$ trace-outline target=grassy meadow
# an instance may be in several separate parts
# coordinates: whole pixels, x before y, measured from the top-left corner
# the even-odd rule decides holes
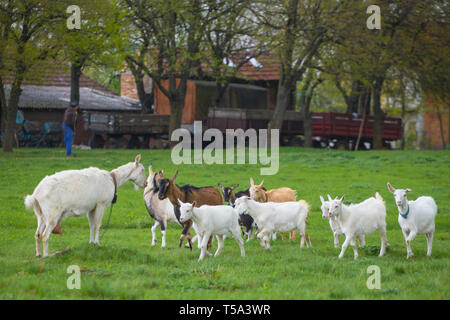
[[[45,176],[65,169],[78,169],[93,166],[109,170],[133,160],[137,153],[142,153],[142,161],[147,170],[150,161],[155,170],[165,169],[165,176],[172,176],[178,168],[177,183],[199,186],[240,184],[240,189],[248,188],[250,176],[258,183],[261,179],[259,165],[175,165],[171,162],[169,150],[76,150],[77,158],[66,158],[62,149],[19,149],[10,154],[0,153],[0,299],[450,299],[450,259],[448,250],[450,243],[450,200],[449,195],[450,151],[384,151],[356,152],[294,148],[280,148],[280,170],[275,176],[264,176],[266,189],[288,186],[297,190],[297,198],[310,202],[311,212],[307,228],[313,247],[300,249],[298,235],[296,241],[281,241],[281,237],[272,243],[272,250],[264,250],[256,239],[245,243],[246,257],[240,258],[239,248],[233,239],[227,239],[222,253],[218,258],[207,257],[201,263],[197,262],[199,251],[177,248],[181,228],[169,223],[167,235],[167,248],[162,248],[159,228],[157,246],[151,247],[151,227],[153,223],[143,204],[142,191],[135,193],[132,183],[128,183],[119,189],[109,228],[99,246],[89,245],[89,226],[87,217],[65,219],[62,224],[63,236],[53,234],[50,239],[50,253],[71,246],[67,253],[40,260],[35,257],[35,244],[34,235],[37,224],[34,213],[25,210],[23,200]],[[366,237],[366,247],[359,249],[359,259],[355,261],[350,246],[342,260],[338,260],[339,249],[333,248],[333,237],[327,220],[321,218],[319,195],[346,196],[345,203],[358,202],[374,195],[377,190],[387,203],[387,235],[390,246],[386,256],[379,258],[380,237],[377,233]],[[438,206],[432,258],[426,257],[426,238],[420,234],[412,243],[415,259],[406,260],[406,250],[402,234],[397,221],[397,210],[393,197],[386,187],[387,180],[396,188],[412,188],[409,199],[414,199],[421,195],[432,195]],[[369,276],[366,269],[371,265],[378,265],[381,271],[381,290],[369,290],[365,284]],[[81,267],[81,289],[69,290],[66,285],[69,275],[66,270],[71,264]],[[107,220],[108,208],[103,219],[103,225]],[[218,243],[214,240],[212,251],[216,249]]]

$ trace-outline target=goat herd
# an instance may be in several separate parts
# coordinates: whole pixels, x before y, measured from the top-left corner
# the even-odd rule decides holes
[[[224,195],[215,187],[178,186],[175,182],[177,173],[171,178],[165,178],[162,171],[154,173],[150,164],[148,180],[139,154],[134,161],[121,166],[110,172],[91,167],[86,169],[62,171],[46,177],[38,184],[32,195],[25,196],[25,207],[37,215],[38,225],[35,235],[36,243],[36,256],[41,257],[41,246],[43,241],[43,257],[48,256],[48,244],[51,233],[55,231],[63,219],[68,217],[88,215],[90,230],[90,243],[99,244],[99,234],[104,210],[116,200],[117,189],[127,181],[133,182],[137,191],[144,187],[144,201],[148,212],[155,220],[152,230],[152,245],[156,244],[156,229],[160,225],[162,236],[162,247],[166,245],[166,230],[168,221],[174,222],[183,228],[179,244],[181,248],[186,238],[192,251],[192,243],[197,241],[201,260],[209,253],[213,236],[217,238],[218,246],[215,256],[221,253],[225,237],[231,234],[240,247],[241,255],[245,257],[244,242],[241,236],[241,227],[249,242],[256,227],[259,231],[257,236],[263,248],[270,249],[270,240],[275,239],[277,232],[290,232],[289,239],[295,239],[297,229],[300,236],[300,247],[311,244],[306,228],[310,207],[305,200],[296,201],[296,191],[289,188],[266,190],[263,186],[264,180],[257,186],[250,177],[250,188],[244,191],[235,192],[239,185],[228,187],[218,185]],[[338,258],[342,258],[349,244],[353,247],[355,260],[358,256],[356,239],[362,247],[365,243],[364,236],[379,231],[381,239],[381,248],[379,256],[383,256],[389,245],[386,236],[386,207],[383,199],[378,192],[374,196],[358,204],[344,205],[344,197],[332,199],[329,195],[327,201],[320,195],[322,218],[328,219],[334,238],[334,246],[339,247],[339,235],[345,234],[345,240]],[[412,258],[413,254],[410,244],[417,234],[425,234],[428,248],[427,255],[431,255],[437,205],[432,197],[422,196],[415,200],[407,200],[407,194],[411,189],[395,189],[387,182],[388,190],[393,193],[399,213],[398,220],[406,242],[407,258]],[[191,239],[190,232],[191,226],[197,234]],[[229,204],[223,206],[224,200]]]

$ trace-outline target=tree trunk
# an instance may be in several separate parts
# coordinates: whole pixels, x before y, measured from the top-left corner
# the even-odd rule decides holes
[[[406,106],[405,88],[403,85],[401,95],[401,110],[402,128],[402,133],[401,146],[401,150],[404,150],[405,148],[406,141],[405,136],[405,124]]]
[[[25,70],[25,68],[20,67],[18,71],[23,71],[16,74],[11,90],[10,95],[8,106],[6,113],[6,121],[5,134],[3,144],[3,152],[12,152],[15,140],[16,123],[16,119],[18,108],[19,99],[22,92],[21,85],[22,84]]]
[[[276,107],[271,120],[268,125],[269,132],[268,137],[268,143],[271,144],[271,129],[279,129],[281,132],[285,112],[289,107],[293,100],[291,96],[295,89],[296,85],[296,78],[294,77],[293,62],[293,56],[295,45],[295,39],[296,37],[295,32],[298,20],[298,0],[289,0],[287,6],[287,18],[284,37],[284,49],[281,55],[282,66],[281,67],[281,77],[279,83]]]
[[[348,97],[347,106],[347,112],[345,113],[357,113],[358,111],[358,103],[359,99],[362,94],[362,86],[361,81],[357,80],[352,82],[352,86],[350,96]]]
[[[226,82],[225,84],[218,82],[216,82],[216,94],[215,103],[215,107],[218,108],[220,107],[220,103],[222,100],[227,88],[228,88],[229,82]]]
[[[363,91],[359,97],[358,104],[357,112],[360,114],[362,114],[369,115],[370,113],[371,92],[372,91],[368,88],[364,88]]]
[[[179,98],[171,99],[169,99],[170,105],[170,110],[169,131],[169,141],[171,137],[173,132],[173,131],[181,127],[182,111],[183,113],[184,103],[184,96],[183,99]],[[174,145],[178,143],[177,141],[173,142],[171,140],[171,145]]]
[[[144,80],[143,77],[136,78],[136,75],[135,77],[135,81],[137,89],[139,99],[142,106],[141,112],[145,114],[153,113],[152,106],[154,102],[154,83],[152,80],[151,92],[149,93],[148,94],[145,90]]]
[[[374,123],[374,127],[373,134],[374,132],[373,141],[373,148],[378,150],[383,148],[383,127],[384,113],[381,108],[381,94],[382,86],[385,78],[376,78],[373,89],[373,101]]]
[[[310,110],[310,104],[312,99],[312,95],[311,95],[307,97],[305,107],[303,113],[304,136],[304,147],[308,148],[312,148],[313,144],[312,137],[312,118]]]
[[[268,129],[279,129],[281,130],[283,122],[285,112],[289,107],[292,101],[291,96],[293,88],[295,84],[291,77],[286,78],[288,79],[280,79],[277,96],[277,100],[276,107],[271,120],[269,123]]]
[[[313,133],[312,118],[312,114],[310,111],[311,102],[314,94],[314,92],[318,85],[324,81],[323,79],[317,79],[310,88],[308,96],[306,98],[306,103],[304,107],[303,119],[304,127],[304,131],[305,147],[309,147],[309,148],[313,147]]]
[[[438,103],[436,101],[435,104],[436,113],[438,120],[439,124],[440,134],[442,145],[442,149],[445,150],[447,146],[446,145],[445,137],[442,120],[442,116],[440,111],[440,107]]]
[[[182,113],[184,108],[186,92],[187,82],[187,78],[181,78],[178,86],[176,86],[176,78],[172,77],[169,80],[169,96],[170,110],[169,133],[169,141],[171,137],[173,132],[173,131],[181,127]],[[172,146],[178,143],[176,141],[171,143]]]
[[[312,147],[312,121],[310,111],[309,113],[310,108],[311,96],[312,92],[308,93],[310,86],[313,74],[310,72],[308,72],[305,82],[302,88],[301,87],[301,92],[299,104],[299,109],[302,114],[303,118],[304,147],[308,148]]]
[[[80,60],[73,60],[71,64],[71,88],[70,101],[71,103],[75,101],[80,102],[80,83],[81,71],[83,64]]]
[[[7,106],[5,93],[4,88],[3,80],[1,76],[0,77],[0,130],[4,131],[6,127],[6,114]]]

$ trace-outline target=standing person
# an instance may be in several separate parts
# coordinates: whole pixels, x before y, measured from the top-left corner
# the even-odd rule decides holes
[[[73,101],[67,109],[65,110],[63,123],[62,125],[66,147],[66,156],[76,156],[72,152],[72,146],[74,138],[75,132],[76,120],[77,112],[79,108],[78,101]]]

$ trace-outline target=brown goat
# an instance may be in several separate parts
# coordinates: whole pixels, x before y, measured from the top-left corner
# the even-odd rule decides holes
[[[203,205],[223,205],[224,202],[220,191],[214,187],[209,186],[207,187],[197,187],[190,185],[185,185],[181,187],[175,184],[175,180],[178,174],[178,170],[173,177],[169,179],[165,178],[160,180],[160,184],[158,198],[161,200],[168,198],[174,207],[175,214],[178,220],[180,220],[180,206],[178,200],[180,200],[184,203],[196,203],[195,207],[199,207]],[[192,227],[192,219],[183,223],[183,230],[180,239],[179,247],[181,248],[186,237],[188,238],[189,246],[192,251],[192,244],[190,232],[190,228]],[[208,250],[211,246],[211,242],[212,238],[210,238],[208,244]]]
[[[296,201],[296,191],[287,187],[284,187],[276,189],[269,190],[267,191],[263,188],[264,180],[258,185],[255,185],[253,178],[250,178],[250,183],[251,185],[249,190],[251,199],[260,202],[281,202]],[[296,235],[295,230],[289,233],[289,240],[295,240]],[[281,233],[282,240],[284,241],[285,237],[283,233]]]

